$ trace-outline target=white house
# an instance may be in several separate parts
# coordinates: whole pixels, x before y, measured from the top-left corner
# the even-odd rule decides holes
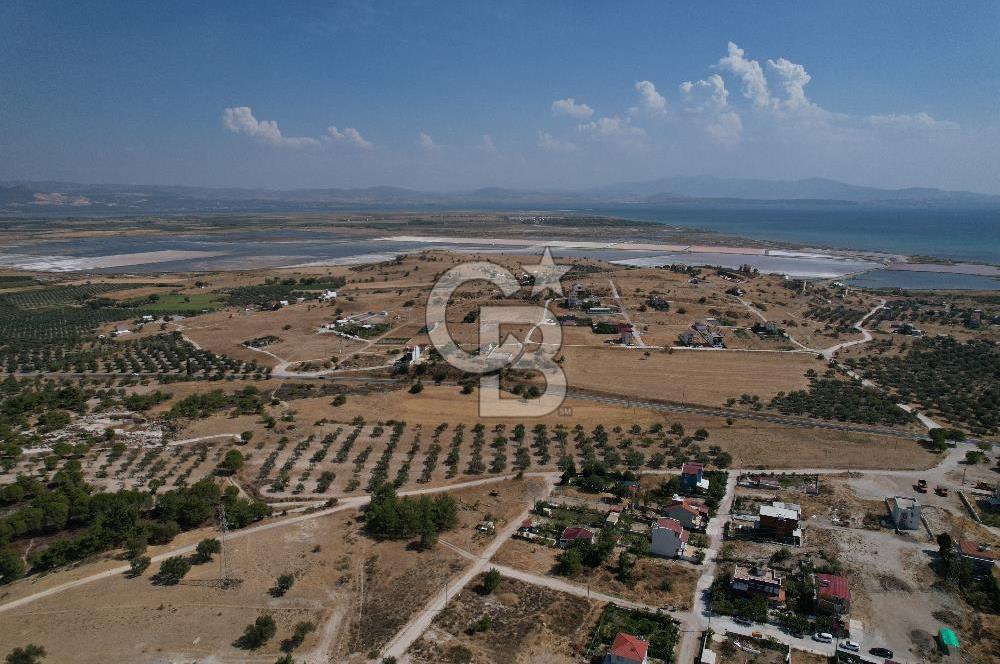
[[[319,298],[324,301],[328,301],[333,300],[337,298],[337,291],[325,290]]]
[[[680,522],[675,519],[667,517],[662,517],[655,520],[651,526],[651,554],[671,558],[682,556],[689,534],[684,529]]]
[[[642,638],[619,632],[616,636],[611,648],[603,660],[603,664],[648,664],[649,660],[648,655],[649,642]]]
[[[921,522],[921,508],[919,503],[915,497],[895,496],[889,499],[889,503],[893,522],[898,529],[905,530],[916,530],[920,528]]]

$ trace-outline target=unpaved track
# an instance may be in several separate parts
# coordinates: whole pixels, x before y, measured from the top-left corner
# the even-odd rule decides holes
[[[472,556],[473,564],[462,573],[460,577],[430,599],[420,611],[383,647],[380,658],[394,657],[403,663],[405,654],[409,648],[428,628],[436,615],[446,607],[448,600],[460,591],[486,568],[498,550],[516,532],[520,525],[530,514],[536,500],[550,495],[555,485],[556,472],[540,474],[546,479],[546,487],[543,496],[532,496],[529,504],[523,512],[513,519],[502,531],[498,532],[488,548],[479,556]],[[448,545],[451,549],[460,550],[453,545]],[[465,557],[470,557],[469,552],[464,552]]]
[[[368,504],[370,496],[355,496],[341,499],[337,505],[329,508],[318,510],[275,521],[230,532],[227,537],[229,540],[242,538],[277,528],[282,528],[347,510],[356,509]],[[42,590],[0,605],[0,613],[24,606],[38,600],[55,595],[68,590],[128,572],[129,566],[123,565]],[[399,492],[400,496],[431,494],[463,489],[513,479],[513,474],[480,479],[446,486],[425,488]],[[196,543],[168,550],[152,557],[151,562],[158,562],[173,556],[190,553],[195,550]],[[558,477],[557,473],[525,473],[525,476],[542,476],[551,478]],[[31,583],[36,577],[30,577],[7,587],[13,589],[22,584]]]

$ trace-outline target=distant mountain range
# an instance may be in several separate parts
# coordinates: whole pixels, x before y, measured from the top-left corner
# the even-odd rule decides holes
[[[830,179],[773,180],[692,176],[679,176],[575,191],[506,189],[495,187],[449,192],[425,192],[390,186],[344,189],[337,188],[277,190],[241,188],[216,188],[152,185],[92,185],[53,181],[0,183],[0,211],[6,215],[29,214],[115,214],[329,210],[357,208],[543,208],[547,207],[578,208],[640,204],[661,206],[822,205],[1000,207],[1000,196],[929,188],[883,189],[853,185]]]

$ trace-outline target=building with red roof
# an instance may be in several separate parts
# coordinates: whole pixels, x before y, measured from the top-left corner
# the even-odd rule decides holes
[[[987,545],[978,543],[967,539],[960,539],[958,546],[961,557],[964,561],[970,563],[975,573],[983,575],[987,575],[991,573],[995,564],[998,559],[997,551]]]
[[[645,639],[620,632],[616,636],[611,648],[603,660],[603,664],[648,664],[649,660],[648,655],[649,643]]]
[[[709,508],[703,502],[689,498],[683,498],[674,494],[672,499],[663,509],[663,515],[678,520],[685,528],[695,530],[705,528],[709,515]]]
[[[709,486],[709,481],[703,478],[704,465],[696,462],[685,462],[682,466],[682,470],[680,478],[681,487],[686,491],[707,490]]]
[[[588,528],[575,526],[573,527],[567,527],[561,534],[558,542],[560,547],[565,548],[569,547],[578,541],[584,541],[593,544],[596,540],[596,533]]]
[[[672,558],[684,555],[684,551],[689,535],[678,520],[667,517],[660,517],[651,524],[651,553],[655,555]]]
[[[818,612],[839,615],[849,613],[851,604],[851,595],[848,580],[845,576],[830,574],[816,574],[816,608]]]

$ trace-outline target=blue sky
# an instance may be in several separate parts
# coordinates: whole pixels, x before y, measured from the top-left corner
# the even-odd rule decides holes
[[[444,190],[486,186],[572,188],[677,175],[789,178],[822,176],[878,186],[926,185],[1000,193],[1000,2],[666,2],[260,2],[61,2],[6,0],[0,4],[0,178],[227,186],[347,187],[385,184]]]

